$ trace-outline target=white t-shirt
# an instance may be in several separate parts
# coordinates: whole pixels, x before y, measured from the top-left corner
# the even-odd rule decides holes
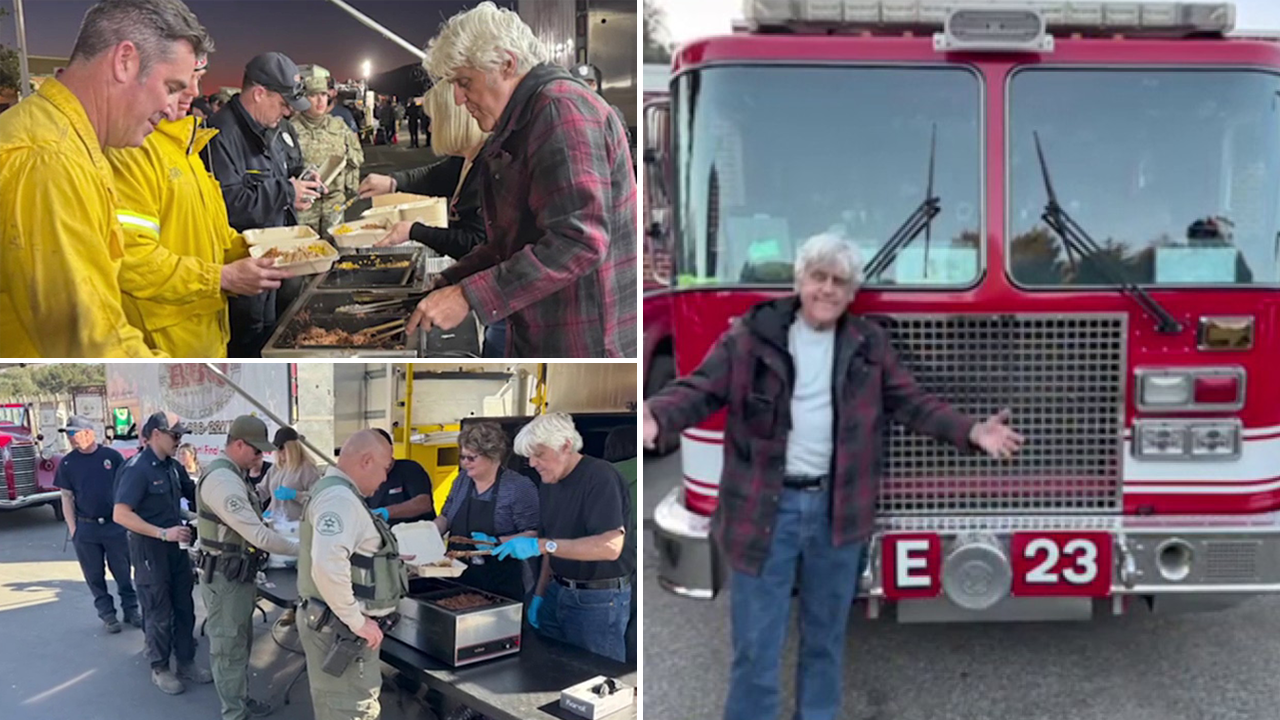
[[[787,440],[785,471],[788,475],[825,475],[829,473],[833,449],[834,414],[832,403],[832,380],[835,344],[835,328],[816,330],[798,315],[789,332],[788,343],[795,369],[795,382],[791,403],[792,429]]]

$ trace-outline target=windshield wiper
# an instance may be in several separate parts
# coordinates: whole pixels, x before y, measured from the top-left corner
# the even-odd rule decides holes
[[[1043,221],[1060,237],[1067,252],[1068,260],[1074,265],[1073,251],[1081,257],[1081,261],[1092,259],[1099,260],[1096,265],[1109,282],[1123,292],[1134,298],[1143,309],[1156,320],[1156,331],[1165,334],[1179,334],[1184,327],[1142,288],[1127,278],[1121,268],[1112,266],[1111,262],[1119,263],[1106,253],[1097,243],[1059,204],[1050,176],[1038,132],[1033,132],[1038,158],[1048,198],[1042,217]]]
[[[928,270],[928,250],[931,237],[931,221],[941,212],[940,199],[934,195],[934,186],[937,125],[933,124],[928,171],[926,197],[890,238],[875,254],[864,268],[864,281],[871,281],[884,271],[896,258],[900,251],[917,238],[923,231],[926,235],[924,272],[927,277]]]

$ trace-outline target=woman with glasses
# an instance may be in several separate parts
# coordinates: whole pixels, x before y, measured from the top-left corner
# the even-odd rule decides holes
[[[489,549],[516,536],[536,536],[540,517],[538,491],[530,478],[502,466],[510,450],[510,440],[496,423],[481,422],[465,427],[459,435],[461,473],[455,481],[441,513],[435,521],[442,533],[450,532],[450,550],[471,551]],[[468,558],[469,566],[460,578],[462,583],[509,598],[522,600],[525,594],[522,562],[500,562],[491,556],[479,555]],[[481,540],[494,545],[484,546],[456,542],[455,539]]]

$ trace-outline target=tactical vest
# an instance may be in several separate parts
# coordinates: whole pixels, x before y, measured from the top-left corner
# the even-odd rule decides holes
[[[201,548],[210,555],[248,555],[250,544],[228,525],[216,514],[204,508],[200,492],[202,484],[214,471],[227,470],[244,480],[244,472],[230,460],[220,457],[210,463],[201,476],[197,485],[197,527]],[[256,492],[246,483],[247,494],[252,507],[258,516],[262,516],[262,507]]]
[[[380,536],[381,547],[374,555],[368,556],[353,552],[350,557],[353,592],[357,600],[363,601],[366,611],[376,612],[396,608],[400,599],[407,594],[408,586],[407,570],[398,553],[398,544],[388,524],[369,510],[353,484],[343,476],[326,474],[311,491],[307,506],[326,489],[337,486],[345,487],[358,499],[363,510],[373,522]],[[300,527],[300,551],[298,563],[298,583],[300,596],[323,599],[311,575],[313,528],[308,510],[305,506]]]

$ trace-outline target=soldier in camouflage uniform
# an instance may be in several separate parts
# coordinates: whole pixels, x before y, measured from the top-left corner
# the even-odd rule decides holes
[[[322,167],[328,158],[335,155],[345,156],[345,168],[328,187],[329,192],[314,203],[310,209],[298,213],[299,224],[310,226],[322,235],[331,227],[340,223],[343,218],[336,210],[350,199],[356,197],[364,155],[359,139],[342,120],[329,114],[331,99],[329,93],[331,78],[329,71],[317,65],[303,66],[300,69],[312,108],[293,117],[293,124],[297,131],[305,164]]]

